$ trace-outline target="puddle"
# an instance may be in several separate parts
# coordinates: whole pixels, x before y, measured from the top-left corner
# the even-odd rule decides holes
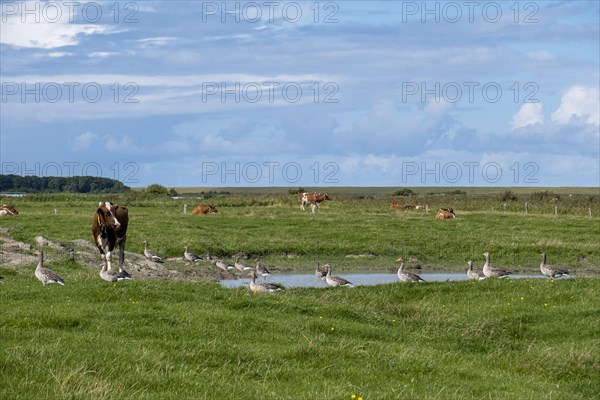
[[[318,278],[313,274],[305,273],[307,274],[274,274],[267,279],[267,282],[279,283],[289,288],[324,288],[329,286],[325,281]],[[340,275],[351,282],[356,286],[370,286],[395,283],[399,282],[398,278],[396,273],[390,273],[346,274],[340,273]],[[465,273],[418,273],[425,281],[435,282],[452,281],[464,281],[468,279]],[[219,282],[224,286],[230,288],[235,288],[249,283],[251,279],[243,277],[235,279],[225,279]],[[541,275],[524,275],[514,274],[508,279],[539,278],[546,278]],[[257,282],[263,281],[262,278],[258,278]]]

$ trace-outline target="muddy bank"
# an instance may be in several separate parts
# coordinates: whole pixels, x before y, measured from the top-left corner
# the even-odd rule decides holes
[[[41,248],[45,248],[45,264],[60,262],[73,262],[87,268],[99,271],[103,267],[99,251],[92,242],[80,239],[62,243],[42,236],[35,237],[33,245],[18,241],[12,238],[8,229],[0,227],[0,268],[31,268],[38,262],[37,251]],[[126,251],[124,269],[135,279],[209,281],[214,282],[233,277],[234,273],[226,273],[205,262],[200,262],[193,266],[181,258],[167,258],[163,264],[156,263],[147,259],[142,255]],[[116,250],[113,254],[113,268],[118,265],[118,253]]]

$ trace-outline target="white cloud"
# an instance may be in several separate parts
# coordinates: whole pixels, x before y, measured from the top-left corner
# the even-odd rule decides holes
[[[0,35],[0,43],[20,48],[32,48],[51,49],[80,44],[82,36],[113,33],[114,29],[106,25],[98,24],[76,24],[69,21],[72,16],[68,8],[58,2],[53,2],[53,7],[59,7],[53,13],[43,12],[43,8],[39,8],[40,2],[22,2],[21,7],[28,10],[36,10],[36,6],[40,11],[24,14],[23,11],[12,14],[2,15],[2,35]]]
[[[110,135],[105,135],[104,140],[106,150],[113,152],[121,152],[130,153],[137,146],[133,146],[131,141],[127,135],[123,136],[120,140]]]
[[[519,110],[513,117],[512,122],[512,130],[519,128],[538,123],[544,123],[543,104],[541,103],[524,103]]]
[[[72,56],[75,54],[71,52],[52,52],[47,55],[51,58],[59,58],[63,57]]]
[[[452,108],[452,104],[442,101],[428,103],[422,106],[414,106],[396,105],[392,100],[382,99],[374,104],[366,113],[355,120],[349,130],[339,130],[334,133],[332,142],[337,149],[346,152],[394,153],[406,156],[422,153],[454,125],[454,119],[449,113]]]
[[[392,167],[394,162],[392,158],[388,157],[377,156],[372,154],[368,154],[364,159],[364,164],[367,166],[374,166],[380,168],[382,172],[386,172]]]
[[[23,48],[36,48],[49,49],[58,48],[66,46],[73,46],[79,44],[82,36],[97,34],[106,34],[111,32],[110,27],[99,25],[46,23],[30,24],[17,21],[8,21],[3,25],[0,43]]]
[[[79,151],[89,149],[95,146],[99,149],[107,150],[111,152],[126,152],[130,153],[133,151],[132,142],[128,136],[116,137],[112,135],[105,135],[101,136],[90,131],[86,131],[86,132],[75,137],[72,146],[74,150]]]
[[[89,59],[90,58],[107,58],[111,56],[115,56],[121,54],[120,52],[92,52],[88,54]]]
[[[553,61],[555,60],[555,56],[551,52],[545,51],[535,51],[527,53],[527,57],[535,61]]]
[[[75,150],[81,150],[89,148],[93,143],[95,141],[99,138],[99,136],[90,131],[89,131],[77,136],[75,139],[73,146]]]
[[[178,39],[175,37],[149,37],[151,38],[140,39],[135,41],[138,43],[144,48],[148,48],[155,47],[164,46],[171,43]]]
[[[554,122],[561,124],[567,124],[571,123],[574,116],[579,118],[583,121],[588,124],[600,126],[600,96],[598,88],[578,86],[571,86],[562,97],[559,108],[553,113],[551,117]]]

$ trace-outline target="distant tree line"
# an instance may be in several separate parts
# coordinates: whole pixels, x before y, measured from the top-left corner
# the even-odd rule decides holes
[[[0,192],[51,193],[67,192],[72,193],[122,193],[130,189],[121,182],[110,178],[86,176],[62,177],[46,177],[30,176],[8,175],[0,175]]]

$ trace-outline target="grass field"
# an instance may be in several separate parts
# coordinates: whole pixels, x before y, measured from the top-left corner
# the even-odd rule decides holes
[[[0,285],[0,399],[353,399],[482,399],[600,399],[600,307],[598,303],[600,261],[598,203],[595,191],[560,194],[556,200],[519,193],[519,199],[502,208],[499,192],[458,195],[418,194],[406,202],[429,204],[430,213],[389,211],[390,195],[382,192],[342,193],[322,206],[316,215],[300,211],[294,197],[284,193],[216,195],[201,202],[217,204],[219,214],[194,217],[182,213],[183,203],[189,208],[201,200],[154,200],[116,196],[112,199],[130,207],[128,251],[141,252],[146,237],[157,251],[172,257],[181,256],[183,243],[189,243],[193,250],[227,256],[240,252],[262,256],[265,262],[295,270],[313,269],[316,262],[332,262],[338,271],[395,269],[394,259],[400,256],[411,259],[410,266],[433,270],[464,271],[468,257],[483,265],[482,251],[491,251],[495,264],[516,270],[537,271],[542,250],[549,254],[549,263],[569,267],[578,278],[558,280],[535,279],[470,282],[438,282],[335,289],[295,289],[272,295],[253,294],[244,289],[226,289],[214,283],[134,280],[113,285],[99,279],[97,271],[77,264],[55,250],[49,252],[55,261],[48,266],[64,277],[68,285],[43,287],[33,276],[34,263],[0,270],[6,283]],[[0,219],[0,224],[15,239],[31,244],[35,235],[66,243],[75,239],[91,239],[89,227],[97,197],[63,195],[10,199],[20,212],[18,217]],[[434,208],[452,206],[459,216],[457,220],[433,221]],[[525,200],[531,205],[527,216],[520,207]],[[555,205],[562,211],[554,216]]]
[[[408,266],[434,270],[464,270],[467,259],[473,259],[476,265],[483,265],[483,251],[491,251],[493,263],[519,270],[537,270],[542,250],[549,254],[548,263],[567,266],[575,270],[600,266],[600,248],[597,244],[600,233],[600,195],[594,196],[594,190],[568,197],[563,195],[554,203],[554,194],[540,200],[523,197],[507,204],[486,190],[466,195],[392,197],[379,190],[370,195],[343,193],[323,204],[316,215],[299,210],[297,196],[284,194],[243,194],[217,195],[207,199],[153,200],[113,196],[112,200],[128,206],[130,211],[130,227],[128,233],[128,250],[141,253],[144,239],[149,239],[152,248],[169,257],[181,256],[184,243],[189,243],[191,251],[227,256],[240,252],[261,256],[268,262],[295,269],[313,268],[317,261],[334,263],[338,269],[377,268],[396,268],[393,261],[401,256],[411,260]],[[32,198],[15,199],[14,204],[21,212],[18,218],[1,220],[2,225],[10,228],[15,239],[30,243],[37,234],[56,240],[90,239],[90,220],[98,197],[38,195]],[[392,198],[415,204],[428,204],[429,212],[392,212],[388,206]],[[220,213],[193,217],[189,213],[197,203],[215,203]],[[435,221],[433,217],[438,207],[453,207],[459,216],[455,220]],[[529,213],[525,215],[522,205],[526,200],[529,204]],[[188,204],[188,215],[183,213],[183,204]],[[562,211],[554,215],[555,205]],[[587,213],[591,207],[592,217]]]

